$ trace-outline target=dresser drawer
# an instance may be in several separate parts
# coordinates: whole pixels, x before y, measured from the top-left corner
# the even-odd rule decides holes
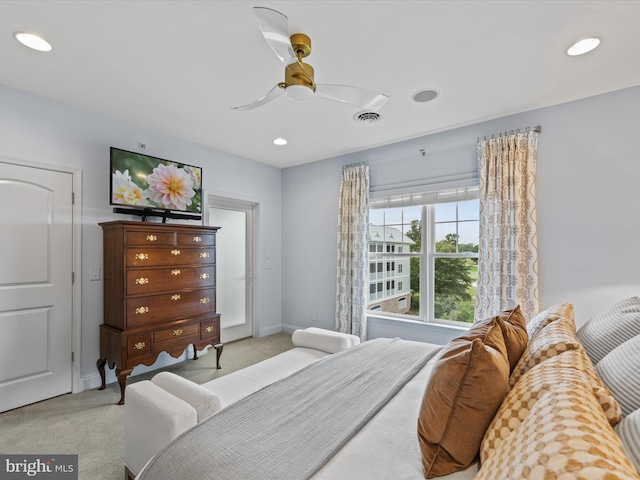
[[[126,231],[125,236],[125,245],[134,245],[157,246],[174,245],[175,240],[175,236],[174,232],[160,230],[146,229],[143,231]]]
[[[177,246],[215,246],[215,234],[208,232],[203,233],[178,233],[177,238]]]
[[[140,333],[142,334],[127,336],[127,358],[133,358],[142,356],[150,354],[151,348],[151,333]]]
[[[126,288],[128,296],[133,295],[153,294],[163,292],[169,293],[173,291],[177,288],[184,289],[212,287],[215,281],[215,266],[207,266],[205,267],[184,267],[152,269],[144,269],[128,270],[126,274]]]
[[[174,265],[203,265],[215,263],[215,248],[191,248],[187,247],[153,248],[141,248],[129,247],[126,252],[126,263],[127,267],[167,266]]]
[[[202,321],[200,324],[200,338],[203,340],[210,339],[214,342],[218,342],[220,334],[220,319],[218,315],[212,320]]]
[[[153,339],[154,343],[166,342],[178,338],[182,339],[183,337],[187,337],[199,334],[200,326],[199,322],[194,324],[187,325],[181,326],[175,326],[168,329],[164,329],[153,333]]]
[[[215,301],[215,288],[206,289],[186,292],[182,291],[164,294],[129,298],[126,302],[126,328],[137,328],[143,326],[155,324],[187,317],[197,317],[215,313],[216,306]]]

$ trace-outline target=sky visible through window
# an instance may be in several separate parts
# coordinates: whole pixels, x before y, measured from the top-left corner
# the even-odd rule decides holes
[[[478,218],[478,200],[471,200],[457,202],[458,212],[458,221],[456,225],[456,202],[435,204],[435,220],[436,224],[435,235],[435,241],[444,240],[447,234],[459,234],[459,244],[477,244],[479,231]],[[370,217],[369,222],[373,225],[379,225],[394,226],[406,234],[413,220],[421,221],[421,205],[397,208],[377,209],[371,209],[369,213]]]

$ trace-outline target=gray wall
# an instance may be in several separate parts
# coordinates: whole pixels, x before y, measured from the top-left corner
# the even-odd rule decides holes
[[[102,282],[90,282],[89,268],[102,265],[102,239],[98,222],[131,217],[113,214],[108,203],[108,146],[115,146],[135,151],[139,141],[148,144],[146,153],[204,167],[204,188],[207,193],[261,202],[256,280],[258,284],[258,335],[310,326],[333,328],[335,304],[337,202],[342,165],[369,160],[373,191],[469,179],[475,175],[475,138],[524,126],[542,125],[538,163],[538,235],[541,308],[566,300],[575,304],[578,324],[584,323],[592,314],[623,297],[640,294],[640,252],[635,243],[640,236],[640,226],[635,207],[640,204],[640,162],[633,131],[640,123],[640,87],[538,110],[310,164],[281,170],[219,151],[163,135],[142,128],[0,86],[0,158],[83,170],[82,267],[82,331],[81,376],[85,388],[97,386],[98,328],[102,321]],[[435,326],[370,319],[370,336],[397,336],[442,343],[458,332]],[[261,260],[265,251],[270,250],[273,270],[265,270]],[[389,117],[371,128],[383,128]]]
[[[562,301],[574,303],[577,323],[581,325],[601,309],[627,296],[640,294],[640,249],[635,245],[640,236],[640,222],[637,212],[640,201],[640,158],[636,133],[640,123],[640,86],[499,119],[288,169],[283,170],[283,326],[285,330],[310,326],[333,328],[335,303],[337,203],[342,166],[353,162],[369,161],[372,192],[390,191],[395,188],[468,179],[476,175],[476,138],[523,127],[541,125],[537,170],[537,208],[539,263],[539,299],[541,309]],[[444,343],[458,332],[439,327],[369,318],[369,337],[392,336]],[[372,135],[393,118],[372,126]]]
[[[281,189],[281,170],[219,151],[149,131],[142,128],[11,89],[0,87],[0,158],[39,164],[81,169],[83,177],[82,260],[82,332],[81,375],[84,388],[98,386],[98,377],[95,365],[99,355],[99,326],[102,322],[103,282],[90,281],[89,268],[102,265],[102,232],[97,222],[116,220],[140,220],[131,216],[114,214],[109,204],[109,147],[114,146],[137,152],[138,141],[148,145],[144,153],[203,167],[204,193],[260,201],[259,247],[261,251],[270,251],[274,268],[266,271],[258,263],[255,278],[258,284],[258,335],[280,332],[281,326]],[[165,364],[174,361],[166,356],[158,361]],[[110,370],[107,381],[113,381],[115,377]],[[137,367],[134,373],[145,371],[145,367]]]

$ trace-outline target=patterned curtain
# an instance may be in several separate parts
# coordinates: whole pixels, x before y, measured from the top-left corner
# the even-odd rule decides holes
[[[519,304],[525,318],[531,319],[538,311],[537,238],[535,192],[535,179],[538,133],[534,131],[501,136],[478,142],[477,153],[480,182],[480,225],[478,278],[476,308],[476,320],[484,319],[506,309],[512,308]]]
[[[338,225],[337,291],[336,300],[336,331],[357,335],[364,341],[366,337],[366,319],[368,264],[368,230],[369,216],[368,212],[369,196],[369,164],[356,164],[343,167],[339,202]]]

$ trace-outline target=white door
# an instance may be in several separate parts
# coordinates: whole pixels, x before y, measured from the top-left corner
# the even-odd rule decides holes
[[[209,197],[209,225],[221,227],[216,236],[216,296],[217,310],[221,315],[221,342],[227,342],[253,336],[254,323],[253,318],[253,249],[254,241],[253,236],[254,204]]]
[[[0,412],[72,391],[72,174],[0,162]]]

